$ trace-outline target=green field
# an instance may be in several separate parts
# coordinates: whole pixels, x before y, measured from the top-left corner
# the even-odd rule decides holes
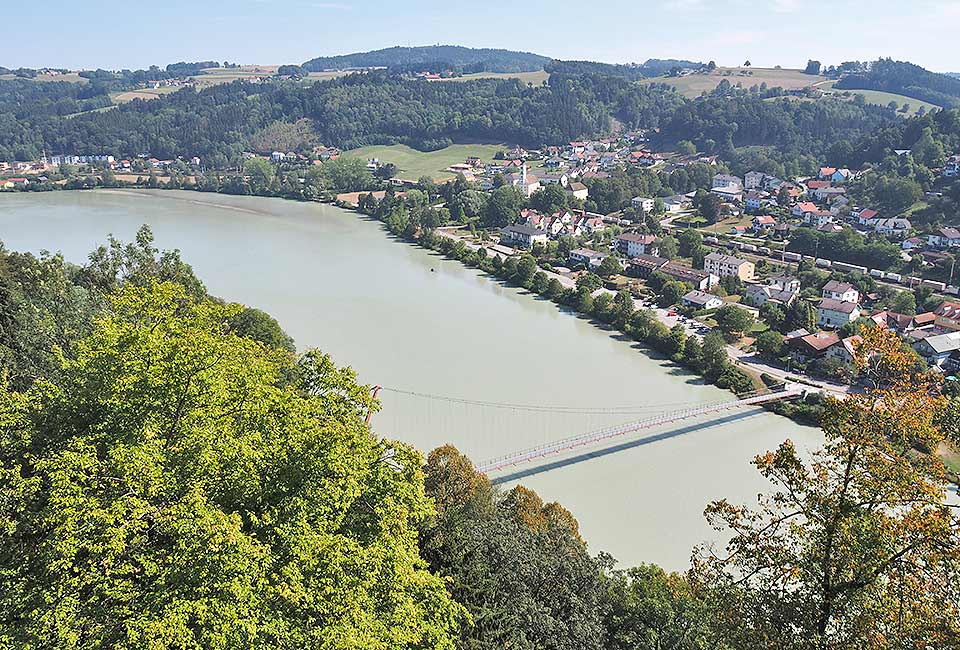
[[[689,98],[697,97],[702,93],[712,91],[725,79],[735,86],[739,83],[745,88],[766,83],[769,88],[780,87],[787,90],[803,88],[825,82],[827,78],[816,75],[809,75],[800,70],[768,68],[718,68],[711,74],[695,74],[684,77],[658,77],[643,80],[643,83],[662,83],[672,86],[680,93]]]
[[[78,72],[71,72],[63,74],[56,74],[52,75],[48,74],[41,74],[30,79],[34,81],[45,82],[56,81],[78,83],[87,83],[88,79],[80,76]],[[3,75],[0,75],[0,80],[13,80],[17,78],[14,74],[7,74]]]
[[[149,88],[133,90],[115,93],[111,93],[110,97],[115,104],[122,104],[136,99],[149,100],[155,99],[166,94],[170,94],[182,89],[184,86],[179,87],[166,86],[158,88]]]
[[[477,73],[467,74],[460,77],[439,80],[442,81],[467,81],[479,79],[518,79],[523,82],[539,86],[549,79],[550,74],[543,70],[519,73]]]
[[[896,102],[900,107],[905,103],[909,105],[909,111],[905,114],[912,117],[922,106],[927,111],[939,109],[939,106],[920,100],[901,95],[881,91],[869,90],[836,90],[832,89],[833,82],[824,85],[824,90],[833,95],[838,96],[842,93],[849,92],[851,96],[858,95],[862,95],[867,103],[886,106],[892,101]]]
[[[382,162],[395,164],[399,170],[397,176],[402,179],[415,181],[424,176],[430,176],[437,180],[451,179],[456,175],[446,170],[450,165],[464,162],[467,157],[476,156],[487,162],[493,159],[494,154],[505,149],[505,145],[475,144],[457,144],[437,151],[421,152],[404,145],[382,146],[384,145],[370,146],[345,152],[342,156],[363,159],[377,158]]]

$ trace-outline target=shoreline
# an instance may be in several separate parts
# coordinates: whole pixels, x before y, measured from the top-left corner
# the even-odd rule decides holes
[[[588,321],[592,326],[609,333],[618,333],[642,345],[642,353],[650,360],[668,360],[689,375],[703,380],[706,385],[712,385],[737,395],[733,386],[719,386],[708,380],[697,368],[692,368],[658,349],[651,343],[609,323],[605,323],[593,315],[581,312],[574,305],[568,305],[516,283],[489,270],[468,264],[461,259],[442,250],[442,246],[432,247],[426,244],[420,236],[413,239],[394,233],[379,219],[360,210],[359,206],[330,200],[302,201],[285,197],[207,192],[191,187],[174,188],[163,186],[152,188],[129,184],[116,187],[74,188],[58,187],[55,191],[91,191],[111,194],[146,197],[173,190],[197,193],[241,197],[270,198],[299,203],[315,203],[332,205],[342,210],[378,222],[385,232],[392,234],[395,239],[458,262],[465,268],[478,271],[488,278],[497,280],[507,286],[524,290],[533,296],[538,296],[556,305],[561,311]],[[767,387],[762,377],[779,378],[743,365],[739,358],[731,354],[727,345],[728,362],[752,381],[756,388]],[[776,409],[776,403],[762,406],[765,411],[784,417],[801,426],[819,428],[819,424],[803,418],[793,417]],[[204,201],[202,205],[261,216],[261,211],[230,205]],[[565,290],[575,290],[576,285],[574,281],[562,275],[544,270],[549,278],[557,280]],[[454,243],[460,240],[442,228],[436,230],[437,240]],[[659,308],[649,309],[657,321],[669,328],[670,323],[662,321]],[[464,247],[474,252],[483,247],[463,241]],[[495,252],[485,249],[489,260],[500,256]],[[24,194],[35,193],[28,190],[11,192],[13,194]],[[809,386],[821,394],[825,389],[818,386]],[[201,203],[185,199],[178,199],[190,203]],[[684,325],[684,330],[690,333],[689,327]],[[370,192],[360,192],[361,196]],[[647,308],[637,307],[638,311]]]

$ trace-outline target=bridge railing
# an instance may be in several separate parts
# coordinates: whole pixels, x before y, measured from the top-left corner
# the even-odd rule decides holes
[[[640,430],[729,409],[792,397],[800,394],[799,389],[784,386],[783,390],[775,392],[767,390],[752,391],[744,394],[736,400],[720,402],[709,405],[675,411],[647,419],[614,426],[535,446],[500,456],[486,461],[478,466],[478,470],[487,473],[559,453],[583,446],[596,444],[605,440]]]

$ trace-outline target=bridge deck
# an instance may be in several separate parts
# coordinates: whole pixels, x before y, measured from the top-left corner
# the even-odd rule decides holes
[[[803,391],[795,386],[778,392],[752,395],[734,401],[730,401],[703,407],[672,412],[648,419],[616,426],[519,451],[487,461],[477,467],[483,473],[492,473],[506,468],[533,461],[580,447],[598,444],[604,441],[645,429],[657,427],[662,425],[742,407],[762,404],[768,402],[798,397]]]

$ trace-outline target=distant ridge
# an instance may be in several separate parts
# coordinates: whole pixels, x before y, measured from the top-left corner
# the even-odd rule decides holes
[[[403,47],[398,46],[374,51],[315,58],[304,63],[303,68],[314,72],[331,69],[363,68],[370,67],[408,67],[412,65],[442,63],[461,68],[472,68],[476,71],[483,71],[504,73],[533,72],[541,69],[552,60],[548,57],[524,52],[519,52],[501,49],[473,48],[448,45],[437,45],[433,46]]]

